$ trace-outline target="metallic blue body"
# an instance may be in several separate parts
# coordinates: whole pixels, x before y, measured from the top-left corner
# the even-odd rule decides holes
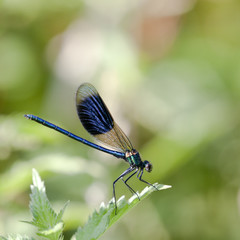
[[[105,148],[101,146],[88,141],[66,130],[59,127],[58,126],[36,116],[31,114],[26,114],[25,117],[31,120],[35,121],[55,130],[67,136],[80,142],[96,149],[101,151],[112,155],[118,158],[126,159],[125,158],[125,154],[121,152],[119,152],[109,149]]]
[[[115,184],[121,179],[132,193],[137,195],[140,201],[140,199],[138,195],[128,183],[128,180],[136,174],[137,178],[141,181],[155,188],[152,184],[142,179],[143,171],[152,172],[152,164],[147,161],[142,161],[140,155],[133,147],[129,139],[114,121],[110,113],[102,99],[95,88],[90,83],[84,83],[78,89],[76,95],[76,102],[77,112],[80,120],[85,129],[99,141],[113,148],[111,149],[106,148],[88,141],[70,132],[34,115],[28,114],[25,117],[61,133],[73,139],[91,147],[119,158],[122,158],[131,165],[113,182],[113,196],[115,204],[115,215],[117,212],[116,197],[115,188]],[[124,177],[128,175],[129,175],[125,180]]]

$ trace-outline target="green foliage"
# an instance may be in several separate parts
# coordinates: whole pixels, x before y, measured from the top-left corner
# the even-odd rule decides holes
[[[103,202],[100,208],[99,212],[95,211],[87,223],[83,228],[79,228],[72,240],[80,240],[85,239],[83,240],[97,239],[110,227],[131,209],[135,206],[140,202],[137,196],[135,195],[134,195],[127,201],[123,195],[117,202],[117,214],[115,214],[115,206],[113,202],[113,198],[106,207]],[[155,183],[154,186],[157,188],[151,187],[153,186],[147,187],[139,194],[139,196],[140,200],[144,199],[157,189],[160,190],[166,189],[172,187],[167,185],[163,185]]]
[[[24,236],[22,236],[18,234],[12,234],[10,235],[6,236],[8,237],[4,237],[0,236],[0,240],[33,240],[35,239],[30,237]]]
[[[44,183],[41,179],[37,171],[33,168],[32,173],[33,185],[31,185],[30,204],[30,210],[32,214],[33,220],[30,222],[24,221],[27,223],[29,223],[38,228],[37,235],[41,236],[50,240],[59,240],[63,239],[63,232],[64,224],[62,218],[64,212],[68,204],[68,201],[63,207],[58,214],[54,211],[47,197]],[[132,208],[139,203],[139,198],[135,195],[127,201],[123,195],[117,202],[117,214],[115,214],[115,206],[112,199],[106,207],[102,202],[99,212],[95,211],[89,219],[85,226],[83,228],[79,228],[76,233],[72,238],[78,240],[84,240],[97,239],[109,228],[118,220]],[[153,191],[166,189],[172,186],[158,184],[154,184],[155,187],[151,186],[146,188],[138,195],[141,200],[145,198],[150,195]],[[0,236],[0,240],[29,240],[33,239],[26,236],[16,235],[10,235],[6,238]]]
[[[45,188],[44,183],[41,179],[38,173],[34,168],[33,170],[33,185],[31,185],[31,190],[32,192],[30,196],[31,199],[30,204],[30,208],[33,218],[33,220],[29,223],[37,227],[39,229],[38,230],[37,234],[51,240],[55,240],[62,239],[62,233],[64,225],[62,219],[63,214],[68,202],[66,203],[59,213],[59,214],[55,213],[47,197]]]

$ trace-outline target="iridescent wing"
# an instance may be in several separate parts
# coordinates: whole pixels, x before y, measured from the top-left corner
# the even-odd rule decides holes
[[[97,91],[92,85],[88,83],[83,83],[78,89],[76,95],[76,100],[77,112],[80,120],[85,129],[99,141],[104,144],[118,151],[122,152],[126,152],[128,149],[130,152],[133,148],[131,143],[127,137],[117,124],[114,121],[108,109],[100,96]]]

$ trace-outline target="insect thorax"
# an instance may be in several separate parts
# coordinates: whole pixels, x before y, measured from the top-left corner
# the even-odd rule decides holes
[[[141,159],[140,154],[134,149],[130,151],[126,151],[125,156],[126,161],[130,164],[130,166],[143,167],[143,163]]]

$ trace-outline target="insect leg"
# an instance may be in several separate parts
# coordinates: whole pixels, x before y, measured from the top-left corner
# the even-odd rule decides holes
[[[115,190],[115,185],[118,180],[121,179],[126,175],[132,172],[135,168],[130,167],[122,173],[113,183],[113,195],[115,206],[115,216],[117,212],[116,195]]]
[[[142,180],[143,170],[142,168],[138,173],[137,176],[138,179],[143,182],[149,185],[150,186],[154,187],[157,191],[158,190],[154,185],[148,182],[143,179]],[[140,173],[140,177],[139,175]]]
[[[127,181],[133,176],[137,173],[138,169],[135,169],[137,170],[126,179],[127,180],[122,179],[125,184],[132,193],[132,194],[136,194],[139,200],[140,200],[139,196],[133,189],[128,183],[127,185]]]

